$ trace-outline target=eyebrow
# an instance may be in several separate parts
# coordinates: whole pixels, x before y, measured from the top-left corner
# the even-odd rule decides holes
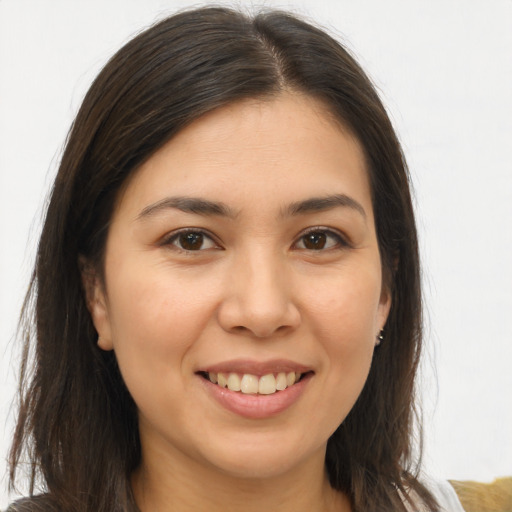
[[[137,219],[149,217],[161,211],[171,208],[180,210],[186,213],[191,213],[206,216],[223,216],[233,218],[237,215],[228,206],[220,202],[214,202],[201,198],[174,196],[176,197],[168,197],[147,206],[139,213]]]
[[[284,216],[290,216],[330,210],[339,207],[348,207],[360,213],[366,221],[366,213],[362,205],[354,199],[344,194],[329,195],[331,196],[312,198],[290,204],[283,213]]]
[[[202,198],[179,196],[165,198],[147,206],[137,215],[137,220],[149,217],[167,209],[177,209],[186,213],[191,213],[206,216],[219,216],[231,218],[235,218],[238,214],[225,204],[221,202],[215,202]],[[311,198],[302,201],[294,202],[289,205],[283,210],[281,215],[285,217],[330,210],[339,207],[347,207],[359,212],[366,220],[366,213],[362,205],[354,199],[344,194],[331,195],[331,196]]]

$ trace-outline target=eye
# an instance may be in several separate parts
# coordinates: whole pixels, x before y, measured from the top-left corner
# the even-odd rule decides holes
[[[347,246],[348,244],[341,235],[331,230],[319,228],[313,228],[301,236],[294,245],[294,248],[314,251],[318,251]]]
[[[186,229],[173,234],[164,240],[162,245],[173,246],[184,251],[201,251],[219,247],[217,243],[208,235],[202,231],[198,230]]]

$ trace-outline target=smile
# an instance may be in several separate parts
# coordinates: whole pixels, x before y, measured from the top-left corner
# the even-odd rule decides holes
[[[290,371],[290,372],[269,373],[259,377],[249,373],[240,374],[232,372],[231,373],[221,372],[201,372],[202,376],[214,384],[227,389],[245,394],[251,394],[270,395],[279,391],[283,391],[298,382],[303,377],[302,373]]]
[[[270,418],[282,413],[299,401],[314,376],[314,372],[307,368],[295,368],[303,371],[299,372],[291,371],[291,368],[282,368],[272,373],[272,369],[267,367],[265,371],[260,371],[260,367],[251,369],[247,367],[243,370],[239,367],[237,372],[228,370],[224,364],[224,368],[213,368],[208,371],[196,371],[205,392],[225,409],[237,415],[250,419],[261,419]]]

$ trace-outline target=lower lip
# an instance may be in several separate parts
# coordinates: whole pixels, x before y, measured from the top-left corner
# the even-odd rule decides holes
[[[207,391],[218,403],[231,412],[243,417],[251,419],[262,419],[271,417],[280,414],[297,402],[304,391],[312,375],[313,374],[307,374],[298,382],[284,390],[269,395],[251,394],[246,394],[229,390],[221,387],[200,376],[199,377],[203,383]]]

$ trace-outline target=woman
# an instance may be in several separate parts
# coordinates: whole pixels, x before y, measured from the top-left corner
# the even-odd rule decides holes
[[[73,125],[55,182],[39,246],[36,266],[24,313],[27,329],[20,412],[11,455],[11,485],[26,453],[32,466],[32,489],[40,481],[45,493],[14,505],[12,510],[130,511],[269,509],[303,511],[440,510],[441,499],[418,481],[411,443],[414,415],[414,379],[421,348],[421,303],[417,241],[406,166],[390,121],[368,78],[343,48],[325,33],[287,14],[270,12],[251,19],[229,9],[209,8],[185,12],[162,21],[128,43],[110,61],[92,85]],[[28,357],[34,350],[35,367],[29,372]]]

